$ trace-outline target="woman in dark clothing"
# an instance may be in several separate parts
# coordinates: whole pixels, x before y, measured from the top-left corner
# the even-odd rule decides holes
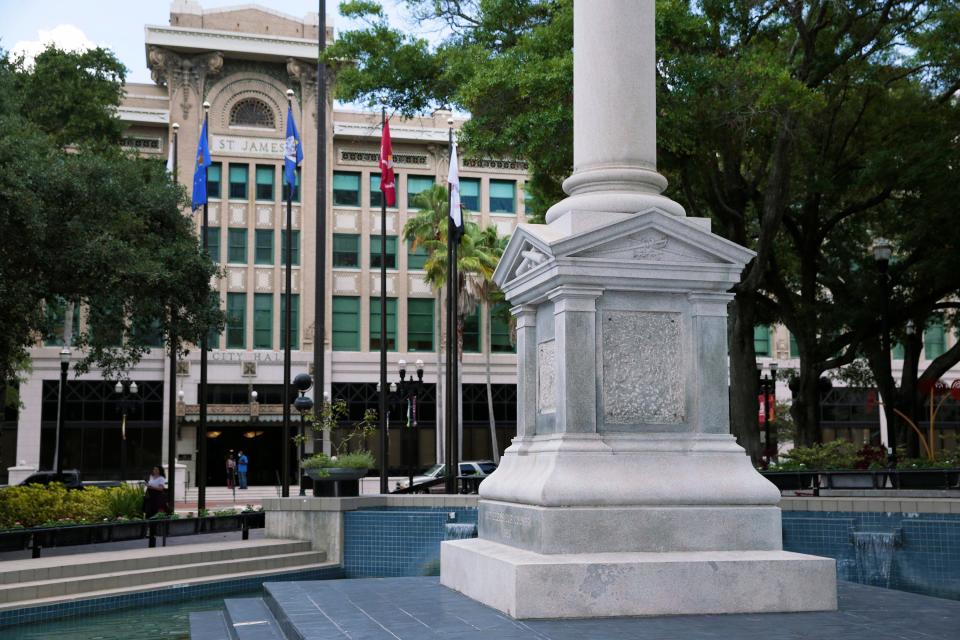
[[[167,513],[166,480],[162,469],[158,466],[154,466],[147,481],[145,500],[145,516],[149,518],[161,512]]]

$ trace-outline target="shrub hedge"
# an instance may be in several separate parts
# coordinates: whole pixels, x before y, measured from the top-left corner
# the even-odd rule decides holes
[[[123,518],[139,518],[143,516],[143,506],[144,488],[131,485],[107,488],[89,487],[76,490],[68,490],[61,484],[54,483],[45,486],[37,484],[4,488],[0,492],[0,529],[62,524],[65,520],[73,524],[98,522]]]

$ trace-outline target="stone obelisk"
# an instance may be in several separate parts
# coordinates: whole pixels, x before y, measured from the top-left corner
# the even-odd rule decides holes
[[[574,172],[563,184],[569,196],[549,209],[546,225],[519,225],[493,277],[511,302],[517,322],[518,386],[518,433],[495,472],[480,487],[479,538],[441,544],[441,583],[517,618],[830,610],[836,608],[835,561],[782,551],[779,491],[756,472],[729,432],[726,305],[751,252],[710,232],[709,220],[686,218],[682,206],[661,195],[667,181],[656,171],[654,0],[576,0],[574,4]]]

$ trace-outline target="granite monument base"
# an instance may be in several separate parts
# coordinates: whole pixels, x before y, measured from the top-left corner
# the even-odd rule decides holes
[[[824,611],[837,610],[835,560],[781,551],[720,551],[652,553],[646,552],[544,555],[479,538],[441,543],[441,584],[517,619],[576,618],[694,614]]]

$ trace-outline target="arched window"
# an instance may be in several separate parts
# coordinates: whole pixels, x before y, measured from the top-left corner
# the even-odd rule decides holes
[[[255,98],[246,98],[236,103],[230,111],[229,125],[275,128],[275,120],[273,111],[267,104],[260,100]]]

